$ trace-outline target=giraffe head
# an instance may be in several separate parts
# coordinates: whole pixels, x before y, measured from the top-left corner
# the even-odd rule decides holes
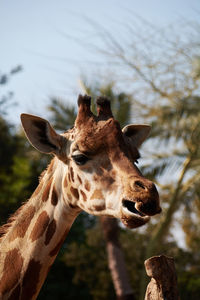
[[[154,184],[143,176],[135,164],[139,157],[138,148],[149,134],[150,127],[146,125],[129,125],[121,130],[119,123],[113,117],[110,107],[109,101],[103,97],[97,98],[97,116],[92,113],[90,109],[91,100],[89,96],[79,96],[78,102],[79,108],[77,117],[73,128],[62,134],[57,134],[48,121],[38,117],[26,114],[22,114],[21,118],[23,127],[28,138],[34,147],[40,151],[46,153],[52,153],[58,158],[57,162],[57,166],[62,174],[62,191],[65,204],[75,208],[79,208],[89,213],[96,215],[104,215],[119,218],[127,227],[134,228],[147,223],[150,217],[160,212],[159,198],[157,190]]]

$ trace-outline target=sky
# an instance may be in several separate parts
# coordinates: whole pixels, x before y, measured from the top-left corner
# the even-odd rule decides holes
[[[7,85],[2,88],[1,95],[7,91],[14,91],[14,100],[19,104],[15,107],[11,107],[8,111],[8,117],[13,124],[18,124],[20,113],[25,112],[39,115],[45,118],[46,112],[46,108],[49,102],[49,97],[53,96],[64,97],[71,103],[75,103],[78,94],[82,92],[79,81],[83,73],[90,77],[95,67],[95,62],[98,58],[98,53],[91,53],[88,48],[83,46],[86,41],[95,41],[95,30],[88,21],[88,19],[92,20],[108,29],[115,35],[117,34],[116,25],[131,21],[131,14],[139,16],[159,26],[164,26],[173,22],[177,19],[183,18],[195,19],[200,15],[195,12],[200,10],[200,4],[199,0],[170,0],[166,1],[150,0],[103,0],[99,1],[89,0],[75,0],[71,1],[67,0],[36,0],[32,1],[28,0],[0,0],[0,34],[1,38],[0,51],[0,72],[8,72],[14,67],[18,65],[22,65],[23,71],[13,76]],[[70,36],[79,39],[80,43],[75,42]]]

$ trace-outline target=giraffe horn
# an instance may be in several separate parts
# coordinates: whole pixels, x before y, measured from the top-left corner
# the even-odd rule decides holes
[[[108,99],[108,98],[101,96],[102,97],[98,97],[96,101],[97,107],[97,113],[98,117],[104,118],[107,119],[113,117],[111,109],[110,102]]]
[[[78,114],[76,120],[76,125],[79,125],[88,120],[88,118],[92,117],[94,116],[90,109],[91,101],[91,97],[87,95],[81,96],[83,95],[79,95],[78,100],[78,108],[79,106]]]
[[[91,98],[91,97],[87,95],[81,96],[83,95],[79,95],[78,98],[78,105],[81,109],[81,107],[87,108],[90,112]]]

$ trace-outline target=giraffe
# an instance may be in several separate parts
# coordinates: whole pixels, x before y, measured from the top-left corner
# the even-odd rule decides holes
[[[160,212],[159,196],[155,185],[141,174],[135,163],[139,156],[138,148],[149,134],[150,127],[146,125],[129,125],[121,130],[120,125],[113,117],[108,99],[104,97],[97,98],[97,116],[90,111],[91,97],[80,95],[78,99],[78,112],[74,127],[62,134],[57,134],[48,121],[37,116],[26,114],[21,115],[22,126],[29,141],[37,150],[54,156],[47,169],[43,172],[38,186],[28,201],[20,207],[14,215],[10,217],[7,223],[0,228],[0,299],[17,300],[36,299],[44,281],[67,235],[74,220],[82,210],[90,214],[99,216],[103,215],[118,218],[128,227],[135,228],[148,222],[150,217]]]

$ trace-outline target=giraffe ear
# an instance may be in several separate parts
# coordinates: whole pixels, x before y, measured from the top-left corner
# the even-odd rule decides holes
[[[35,148],[41,152],[50,154],[51,153],[57,154],[58,155],[60,151],[63,139],[62,135],[57,134],[48,121],[40,117],[28,114],[21,114],[21,120],[23,128],[27,137],[30,142]]]
[[[135,147],[139,148],[148,136],[150,132],[151,128],[151,126],[147,125],[126,125],[122,130],[123,134],[130,139],[132,143],[133,143]]]

